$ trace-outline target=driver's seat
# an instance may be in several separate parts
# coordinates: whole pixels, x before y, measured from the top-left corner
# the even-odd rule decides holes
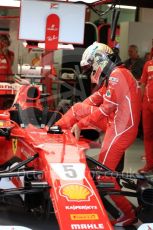
[[[35,107],[30,107],[22,110],[18,104],[17,107],[16,105],[17,109],[18,110],[14,110],[10,111],[10,115],[11,119],[12,120],[16,122],[22,127],[27,127],[29,123],[37,127],[42,127],[42,128],[46,125],[51,126],[57,121],[61,118],[62,114],[57,111],[45,111],[45,107],[43,111]]]

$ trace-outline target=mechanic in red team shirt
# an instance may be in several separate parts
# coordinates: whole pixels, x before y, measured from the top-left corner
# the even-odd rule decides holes
[[[137,135],[139,120],[140,120],[141,100],[141,94],[140,89],[130,71],[122,65],[119,58],[113,53],[111,48],[104,44],[95,42],[86,49],[82,57],[81,63],[81,67],[87,70],[92,67],[91,80],[98,85],[99,89],[91,96],[81,103],[76,103],[56,124],[64,128],[68,128],[72,127],[71,131],[72,131],[77,139],[79,139],[81,129],[89,126],[93,126],[105,131],[105,134],[99,156],[99,162],[105,165],[112,170],[115,170],[119,163],[125,151],[134,141]],[[111,195],[111,198],[119,209],[121,214],[120,217],[112,222],[115,226],[124,226],[129,225],[136,221],[135,212],[131,204],[126,197]],[[111,178],[114,181],[116,189],[120,189],[120,187],[116,180]],[[110,181],[110,178],[106,178],[102,180]]]
[[[139,169],[139,172],[144,173],[146,173],[150,171],[153,171],[153,52],[151,52],[151,60],[147,61],[144,66],[143,71],[141,78],[142,89],[143,93],[143,103],[142,110],[143,126],[144,138],[144,142],[146,161],[146,165],[141,169]]]
[[[10,41],[8,35],[0,35],[0,82],[7,82],[9,79],[9,77],[12,73],[11,67],[13,63],[14,59],[14,53],[8,49],[9,45],[10,45]]]

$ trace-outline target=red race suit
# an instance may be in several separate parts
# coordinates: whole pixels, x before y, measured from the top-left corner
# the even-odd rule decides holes
[[[143,124],[144,138],[144,144],[146,157],[146,161],[147,165],[149,168],[153,168],[153,60],[150,60],[146,62],[144,66],[143,71],[141,78],[141,83],[144,84],[145,88],[144,93],[142,111]]]
[[[8,57],[2,53],[0,55],[0,82],[7,82],[8,80],[8,76],[12,73],[11,68],[10,57]]]
[[[120,67],[116,67],[112,72],[109,79],[108,85],[105,90],[104,87],[101,88],[83,102],[75,104],[56,124],[64,128],[68,128],[72,127],[74,123],[78,124],[79,128],[85,128],[83,127],[93,126],[98,128],[104,131],[106,131],[99,156],[99,162],[100,162],[108,167],[112,170],[115,170],[126,149],[133,143],[137,135],[138,127],[140,118],[141,104],[141,90],[133,76],[122,64]],[[127,215],[132,208],[130,202],[123,196],[116,196],[111,195],[112,200],[115,202],[117,207],[119,207],[120,211]],[[115,184],[115,189],[120,189],[120,187],[116,181],[112,179]],[[104,179],[110,181],[110,178],[106,178]]]

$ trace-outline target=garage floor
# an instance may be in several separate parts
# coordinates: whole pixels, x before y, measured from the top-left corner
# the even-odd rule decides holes
[[[30,214],[24,212],[23,208],[8,206],[4,205],[0,205],[0,225],[15,225],[27,227],[31,228],[33,230],[51,230],[51,229],[55,230],[59,230],[57,223],[53,215],[50,220],[45,220],[45,221],[40,218]],[[144,153],[143,142],[141,139],[136,139],[135,143],[127,150],[126,155],[125,163],[125,167],[124,171],[129,172],[137,172],[137,168],[138,169],[143,166],[145,162],[141,160],[141,155]],[[95,156],[95,152],[96,154],[99,152],[99,148],[95,150],[89,151],[88,154],[93,155]],[[131,199],[131,201],[135,204],[136,204],[136,200],[135,199]],[[137,229],[140,224],[141,223],[138,223],[135,229]],[[3,226],[0,226],[0,230],[4,230]],[[132,230],[132,228],[129,229]]]

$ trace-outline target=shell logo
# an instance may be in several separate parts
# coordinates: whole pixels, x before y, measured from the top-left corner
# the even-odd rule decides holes
[[[89,201],[91,196],[93,195],[92,191],[87,187],[83,185],[79,184],[67,184],[62,187],[61,187],[59,191],[60,195],[65,197],[68,201]]]

